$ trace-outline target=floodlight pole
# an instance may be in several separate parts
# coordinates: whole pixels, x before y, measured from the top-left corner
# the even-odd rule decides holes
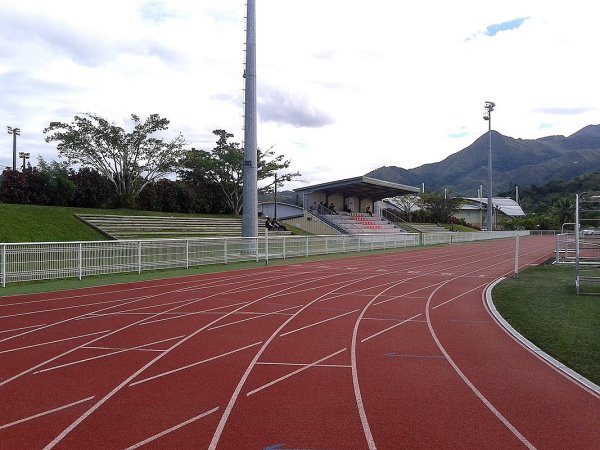
[[[12,170],[15,171],[16,169],[16,161],[17,157],[16,146],[16,136],[21,134],[20,133],[20,128],[15,128],[8,126],[7,125],[8,134],[12,134],[13,136],[13,161]]]
[[[487,223],[487,231],[493,231],[493,225],[492,220],[493,211],[492,188],[492,144],[491,121],[491,113],[494,109],[495,103],[490,101],[486,101],[484,107],[484,111],[483,118],[488,121],[489,128],[488,129],[489,141],[488,164],[488,180]]]
[[[256,238],[258,234],[258,218],[257,171],[257,113],[256,90],[256,17],[255,0],[247,0],[246,43],[245,84],[244,139],[243,191],[242,237],[249,237]]]

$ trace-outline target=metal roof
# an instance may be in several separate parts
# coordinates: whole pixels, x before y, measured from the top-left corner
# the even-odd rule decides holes
[[[305,193],[323,192],[329,195],[340,193],[347,195],[355,195],[362,198],[371,198],[374,200],[379,200],[388,197],[419,193],[420,188],[363,176],[351,178],[294,189],[294,192]]]
[[[493,198],[492,203],[494,207],[499,209],[500,211],[508,216],[513,217],[526,216],[520,205],[513,200],[509,198]],[[483,204],[487,205],[487,198],[466,198],[464,199],[473,202],[472,204],[479,204],[480,200]]]

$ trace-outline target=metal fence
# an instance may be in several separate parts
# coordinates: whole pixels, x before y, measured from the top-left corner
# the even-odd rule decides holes
[[[513,237],[517,235],[528,235],[528,231],[512,231],[506,232],[456,233],[435,233],[422,235],[409,233],[351,235],[287,236],[261,236],[257,238],[207,238],[64,242],[28,243],[0,243],[0,266],[1,286],[5,287],[8,283],[65,278],[81,278],[94,275],[139,272],[171,268],[184,268],[214,264],[227,264],[235,262],[277,259],[339,253],[347,253],[453,243]]]

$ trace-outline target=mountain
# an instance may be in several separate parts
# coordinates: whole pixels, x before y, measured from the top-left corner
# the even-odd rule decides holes
[[[508,137],[496,131],[492,131],[492,149],[493,193],[509,190],[514,185],[521,186],[542,185],[554,180],[569,180],[580,175],[600,171],[600,125],[589,125],[569,136],[549,136],[533,140]],[[447,188],[454,193],[475,197],[480,184],[484,186],[484,193],[487,186],[488,168],[489,136],[486,132],[476,140],[471,145],[439,162],[425,165],[412,169],[405,169],[394,166],[384,166],[367,173],[366,176],[418,187],[425,182],[425,190],[431,192]]]

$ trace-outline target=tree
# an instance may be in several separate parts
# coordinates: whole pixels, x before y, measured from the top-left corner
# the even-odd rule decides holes
[[[186,152],[180,163],[180,169],[178,173],[181,179],[197,187],[201,186],[208,187],[207,192],[210,192],[210,187],[217,187],[224,199],[227,212],[232,212],[240,215],[243,204],[243,171],[244,153],[238,142],[228,142],[234,135],[221,129],[212,131],[218,137],[215,148],[211,152],[193,149]],[[258,148],[257,159],[257,179],[261,180],[273,177],[276,171],[289,168],[290,163],[282,155],[276,156],[272,148],[264,153]],[[278,181],[279,186],[299,175],[299,173],[292,173],[288,174],[278,174]],[[274,182],[263,188],[268,190],[269,186],[274,187]]]
[[[450,223],[458,211],[463,202],[463,198],[452,198],[452,195],[441,193],[421,193],[420,196],[421,203],[425,210],[431,215],[431,219],[433,222],[444,223]]]
[[[168,143],[161,138],[153,137],[155,133],[168,129],[169,120],[162,118],[157,114],[150,115],[143,123],[137,115],[131,114],[133,130],[129,132],[99,116],[90,112],[80,116],[76,116],[71,124],[52,122],[45,130],[47,142],[58,142],[57,149],[60,156],[67,158],[70,164],[80,164],[85,167],[91,167],[111,181],[123,206],[132,206],[136,198],[148,183],[174,171],[176,164],[182,153],[182,148],[185,143],[183,136],[179,135]]]
[[[414,209],[420,205],[420,199],[418,195],[405,195],[399,196],[394,198],[396,204],[401,210],[405,218],[408,222],[412,222],[412,214]]]

